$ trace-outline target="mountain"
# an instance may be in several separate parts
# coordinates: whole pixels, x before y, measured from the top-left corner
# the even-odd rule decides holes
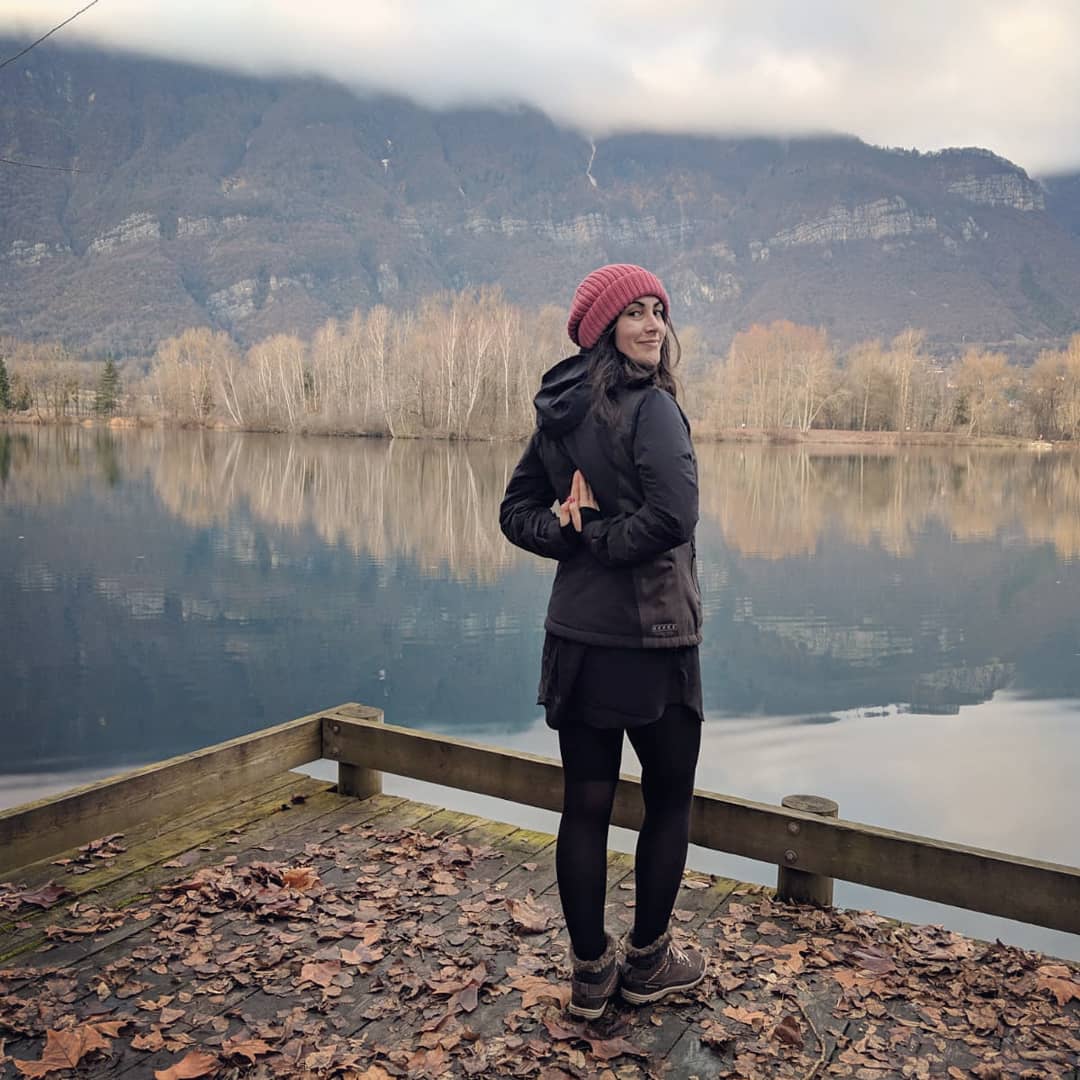
[[[1043,186],[1013,164],[985,150],[911,151],[872,147],[854,138],[778,139],[636,134],[591,141],[529,108],[431,111],[399,97],[357,95],[341,86],[310,79],[261,79],[129,55],[42,45],[0,74],[0,157],[79,169],[71,173],[0,165],[0,332],[26,339],[56,338],[94,352],[141,353],[187,326],[209,324],[248,344],[278,330],[308,334],[325,319],[380,302],[405,308],[433,291],[497,283],[519,304],[566,306],[577,280],[603,261],[638,261],[656,269],[670,287],[678,325],[697,324],[715,350],[752,322],[783,318],[824,326],[840,344],[920,326],[943,353],[973,342],[994,343],[1021,357],[1080,328],[1080,179],[1063,177]]]

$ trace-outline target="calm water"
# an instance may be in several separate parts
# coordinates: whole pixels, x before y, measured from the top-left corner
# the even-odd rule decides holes
[[[0,428],[0,726],[4,738],[0,807],[350,700],[381,705],[390,722],[555,755],[555,743],[534,703],[544,604],[552,568],[507,546],[497,528],[497,505],[518,448],[224,434]],[[708,716],[698,786],[771,803],[794,791],[836,798],[845,818],[1080,866],[1080,458],[992,452],[807,453],[796,448],[701,446],[702,496],[699,555],[707,614],[703,669]],[[1079,957],[1080,939],[840,884],[837,901]],[[420,793],[448,804],[552,829],[554,816],[454,793]],[[775,882],[775,870],[749,861],[694,850],[692,864],[752,880]]]

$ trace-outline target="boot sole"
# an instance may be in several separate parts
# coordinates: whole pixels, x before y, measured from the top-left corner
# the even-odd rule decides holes
[[[685,991],[694,988],[702,982],[706,973],[702,971],[698,977],[690,981],[673,986],[669,986],[650,992],[636,992],[628,989],[624,986],[620,988],[620,996],[629,1003],[637,1005],[658,1001],[671,994]]]
[[[572,1004],[568,1005],[567,1010],[571,1015],[585,1019],[595,1019],[600,1017],[606,1009],[607,1001],[603,1004],[594,1008],[579,1006]]]

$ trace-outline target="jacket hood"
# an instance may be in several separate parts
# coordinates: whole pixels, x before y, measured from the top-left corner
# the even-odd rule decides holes
[[[563,360],[547,371],[542,378],[540,389],[534,399],[538,428],[550,435],[557,436],[567,433],[578,426],[587,413],[590,402],[590,390],[587,377],[588,363],[583,355],[579,354]]]

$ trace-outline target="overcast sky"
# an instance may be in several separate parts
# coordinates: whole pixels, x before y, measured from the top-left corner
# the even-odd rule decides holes
[[[51,40],[110,44],[262,74],[316,72],[356,86],[398,91],[430,106],[525,101],[592,136],[626,129],[721,133],[852,133],[874,144],[932,149],[977,145],[997,151],[1035,174],[1080,168],[1080,2],[1076,0],[616,0],[191,0],[101,0]],[[81,8],[86,0],[0,0],[0,34],[31,39]]]

